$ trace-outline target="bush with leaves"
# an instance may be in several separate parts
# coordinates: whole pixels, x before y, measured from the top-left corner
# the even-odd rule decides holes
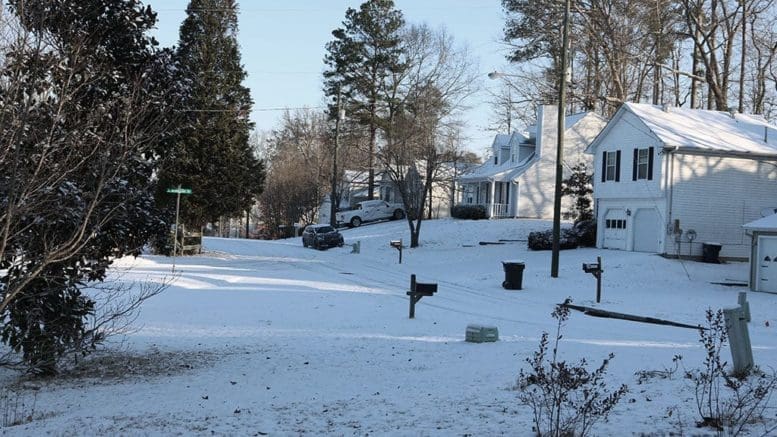
[[[750,375],[730,375],[726,369],[727,362],[720,357],[728,339],[726,324],[722,310],[714,311],[709,308],[706,312],[707,327],[700,329],[700,340],[705,353],[703,367],[686,371],[686,378],[692,382],[698,411],[701,420],[697,422],[697,427],[705,427],[734,436],[740,435],[748,424],[763,421],[765,408],[777,384],[777,373],[768,374],[759,369],[754,369]]]
[[[606,418],[612,409],[627,392],[627,386],[623,385],[613,390],[608,387],[605,377],[609,362],[615,357],[612,353],[595,369],[591,371],[586,368],[588,362],[583,358],[577,363],[568,363],[559,358],[559,346],[562,335],[561,331],[569,317],[570,309],[565,305],[571,303],[571,299],[567,299],[563,304],[557,305],[551,316],[557,320],[556,334],[550,351],[549,333],[543,333],[540,341],[539,348],[532,356],[526,359],[530,369],[520,369],[516,388],[519,392],[519,399],[521,403],[532,408],[534,431],[537,435],[550,436],[587,435],[598,421]]]
[[[477,220],[486,218],[486,208],[482,205],[459,204],[455,205],[451,208],[451,214],[452,218]]]

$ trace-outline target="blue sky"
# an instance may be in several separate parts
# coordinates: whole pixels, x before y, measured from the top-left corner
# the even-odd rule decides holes
[[[281,113],[277,108],[318,107],[323,105],[322,81],[323,61],[326,43],[331,40],[331,30],[341,26],[347,7],[357,8],[363,1],[333,0],[244,0],[240,2],[239,35],[243,63],[248,74],[246,85],[250,88],[255,103],[252,118],[259,130],[270,130],[277,126]],[[466,114],[467,127],[464,133],[471,139],[465,148],[480,153],[490,144],[494,134],[483,131],[489,120],[488,94],[484,90],[497,88],[499,83],[487,79],[486,74],[491,71],[505,69],[504,46],[499,41],[504,23],[500,0],[395,0],[396,7],[403,12],[408,23],[426,23],[434,27],[444,26],[459,44],[466,44],[479,67],[479,71],[484,91],[470,99],[471,108]],[[163,47],[177,43],[179,26],[184,18],[188,0],[146,0],[158,14],[158,27],[156,35]]]

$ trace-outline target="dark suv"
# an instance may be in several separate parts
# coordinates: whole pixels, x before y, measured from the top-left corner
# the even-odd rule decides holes
[[[324,224],[318,224],[316,225],[310,225],[306,227],[302,235],[302,242],[304,247],[312,246],[313,248],[320,249],[324,249],[335,246],[342,247],[344,244],[344,237],[335,229],[332,226]]]

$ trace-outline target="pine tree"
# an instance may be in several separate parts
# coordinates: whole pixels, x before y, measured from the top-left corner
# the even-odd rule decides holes
[[[368,183],[368,198],[373,199],[375,180],[375,168],[377,148],[377,135],[379,128],[382,109],[382,86],[387,77],[393,74],[401,74],[404,67],[401,61],[401,31],[405,23],[402,12],[395,9],[393,0],[368,0],[357,9],[347,8],[343,27],[332,31],[334,39],[326,45],[327,54],[324,59],[327,69],[324,74],[326,95],[335,103],[338,93],[342,93],[349,117],[356,119],[358,123],[366,128],[368,133],[367,153]],[[333,119],[338,112],[333,104],[330,110],[330,115]]]
[[[186,126],[165,158],[164,167],[160,175],[160,190],[176,186],[191,188],[194,194],[181,198],[182,223],[198,228],[208,222],[216,221],[222,216],[233,217],[248,209],[256,195],[261,191],[264,175],[263,163],[255,157],[249,143],[250,131],[253,125],[248,118],[252,104],[249,89],[241,84],[247,75],[242,66],[237,37],[237,4],[235,0],[192,0],[187,8],[187,16],[180,29],[180,39],[175,56],[182,93],[181,114]],[[172,196],[166,196],[168,205],[173,202]]]
[[[581,162],[572,167],[568,178],[562,181],[562,194],[566,196],[572,196],[574,200],[574,212],[575,222],[579,222],[593,219],[593,212],[591,206],[591,194],[593,193],[592,182],[592,175],[588,173],[585,163]]]

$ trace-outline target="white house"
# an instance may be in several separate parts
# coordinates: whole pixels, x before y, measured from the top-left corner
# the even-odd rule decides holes
[[[492,145],[491,155],[484,164],[458,178],[462,187],[462,204],[484,204],[489,218],[511,218],[516,217],[539,218],[550,218],[553,214],[557,142],[557,106],[547,105],[538,108],[537,124],[528,128],[526,133],[498,134]],[[591,157],[584,153],[586,147],[607,123],[600,115],[590,112],[565,117],[565,131],[563,157],[566,178],[571,167],[583,161],[590,169]],[[573,200],[564,198],[561,210],[571,210]]]
[[[643,104],[625,103],[586,150],[594,156],[594,195],[598,226],[597,247],[686,256],[700,256],[704,242],[722,245],[720,257],[746,258],[750,251],[750,240],[745,234],[742,225],[760,217],[761,210],[777,207],[777,130],[759,117],[725,112],[698,110]]]

